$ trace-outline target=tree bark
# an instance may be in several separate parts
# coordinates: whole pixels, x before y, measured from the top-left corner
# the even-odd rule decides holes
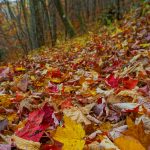
[[[66,29],[69,36],[71,38],[76,35],[75,31],[72,24],[69,19],[66,15],[64,9],[60,0],[54,0],[54,3],[60,16],[63,23],[65,27],[65,29]]]
[[[21,0],[20,3],[23,13],[24,20],[27,33],[29,44],[31,46],[29,46],[31,50],[33,48],[32,43],[32,41],[29,28],[28,21],[27,14],[25,6],[25,0]]]
[[[34,48],[38,48],[44,45],[45,43],[44,38],[44,34],[42,22],[40,11],[40,1],[38,0],[30,0],[30,4],[31,20],[31,30],[33,30],[32,33],[33,33],[32,37],[34,42]]]

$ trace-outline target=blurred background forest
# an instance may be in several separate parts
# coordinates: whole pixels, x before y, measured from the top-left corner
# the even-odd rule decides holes
[[[30,51],[34,49],[40,48],[42,46],[47,46],[49,47],[54,46],[60,41],[64,41],[73,37],[84,34],[94,28],[97,23],[100,29],[100,24],[108,25],[112,23],[114,20],[118,20],[122,18],[123,14],[129,10],[132,5],[138,5],[139,0],[15,0],[10,1],[8,0],[1,0],[0,3],[0,59],[1,61],[7,58],[19,56],[21,54],[26,55]]]

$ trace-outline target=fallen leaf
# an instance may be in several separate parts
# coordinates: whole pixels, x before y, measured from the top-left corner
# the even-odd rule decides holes
[[[40,143],[39,142],[35,142],[28,140],[26,140],[17,136],[13,136],[12,138],[14,139],[15,143],[19,149],[26,150],[39,150],[40,148]]]
[[[66,100],[61,103],[61,107],[62,109],[71,108],[73,106],[72,101],[71,99],[68,99]]]
[[[150,117],[149,117],[145,115],[140,116],[142,117],[136,118],[135,123],[137,126],[142,120],[144,127],[144,129],[149,130],[150,130]]]
[[[77,124],[76,122],[65,116],[64,117],[64,125],[66,126],[62,127],[58,127],[55,135],[53,138],[58,141],[64,144],[62,150],[70,150],[68,149],[75,150],[83,150],[83,149],[85,142],[83,138],[84,138],[85,134],[85,132],[82,127],[81,124]]]
[[[99,150],[100,148],[99,142],[95,141],[91,143],[84,146],[84,150]]]
[[[133,79],[128,77],[124,77],[126,78],[123,78],[122,82],[124,87],[127,89],[131,89],[129,90],[136,88],[134,87],[138,84],[138,80],[137,79]]]
[[[8,67],[6,68],[1,72],[0,73],[0,79],[6,78],[7,77],[9,72],[10,72],[10,68]]]
[[[124,135],[133,137],[134,138],[138,140],[145,148],[146,150],[150,145],[150,141],[149,143],[150,139],[150,133],[148,134],[145,133],[143,123],[141,122],[137,125],[135,125],[128,128],[129,129],[122,133],[124,134]]]
[[[128,129],[128,126],[126,125],[121,126],[116,128],[113,128],[112,131],[109,132],[109,137],[110,135],[111,139],[115,139],[123,135],[122,132],[123,132]]]
[[[91,123],[82,112],[79,108],[73,107],[69,109],[64,109],[63,112],[66,116],[70,117],[70,118],[78,123],[85,123],[87,125]]]
[[[20,137],[24,139],[29,140],[36,142],[38,142],[42,136],[44,132],[49,126],[54,124],[54,119],[53,121],[52,115],[54,110],[53,107],[49,106],[47,105],[49,104],[45,104],[42,109],[39,109],[34,111],[29,114],[29,117],[27,122],[24,128],[21,129],[17,131],[16,132],[15,134]]]
[[[114,150],[120,150],[113,142],[111,142],[111,140],[107,136],[104,136],[100,144],[99,144],[99,147],[100,149],[106,149],[106,150],[110,150],[113,149]],[[122,150],[122,149],[121,150]]]
[[[0,144],[0,150],[11,150],[12,146],[9,144]]]
[[[17,72],[21,71],[25,71],[27,70],[23,67],[17,67],[16,66],[15,71],[19,71]]]
[[[137,150],[146,150],[139,141],[132,137],[128,136],[122,136],[120,137],[115,139],[114,142],[120,149],[121,150],[132,150],[136,149]]]
[[[122,112],[138,112],[139,110],[139,108],[140,104],[136,103],[118,103],[116,104],[112,104],[115,106],[120,109],[121,109]]]
[[[28,75],[27,74],[23,75],[23,76],[17,85],[17,86],[21,91],[26,92],[28,85]]]
[[[0,131],[4,130],[8,125],[8,120],[6,119],[2,120],[0,120]]]
[[[106,83],[113,88],[117,88],[119,84],[119,78],[117,78],[112,74],[107,78],[106,79]]]
[[[131,118],[127,116],[126,120],[126,124],[127,124],[129,128],[135,125]]]
[[[138,93],[136,91],[132,90],[122,90],[124,91],[120,91],[117,95],[117,96],[130,97],[132,98],[132,102],[136,102],[138,95]]]

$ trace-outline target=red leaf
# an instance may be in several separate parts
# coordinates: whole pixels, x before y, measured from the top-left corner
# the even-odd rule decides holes
[[[54,78],[60,78],[61,77],[61,73],[60,70],[53,70],[51,74],[51,77]]]
[[[119,78],[114,77],[114,75],[112,74],[107,78],[105,79],[106,83],[113,88],[117,88],[119,83]]]
[[[51,82],[48,83],[48,89],[47,87],[48,92],[57,93],[59,92],[59,90],[56,84],[55,84]]]
[[[38,142],[42,136],[44,131],[51,125],[55,122],[54,121],[52,117],[53,111],[54,111],[52,107],[51,107],[46,104],[45,104],[43,108],[41,109],[39,109],[30,113],[29,116],[28,120],[24,128],[16,132],[16,135],[27,140],[31,140],[35,142]]]
[[[134,89],[137,84],[138,84],[138,80],[127,77],[123,78],[122,82],[125,88],[128,89]]]
[[[55,145],[52,145],[48,144],[42,145],[41,150],[61,150],[62,148],[62,144],[58,144],[58,142],[56,143],[55,141]]]
[[[72,105],[71,99],[68,99],[64,101],[61,103],[61,109],[70,108],[70,107],[74,105]]]

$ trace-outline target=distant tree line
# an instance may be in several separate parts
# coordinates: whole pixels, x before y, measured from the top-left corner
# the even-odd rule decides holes
[[[124,11],[130,7],[132,1],[133,2],[137,0],[16,0],[15,2],[11,2],[8,0],[3,0],[0,4],[0,49],[6,45],[10,46],[15,45],[16,49],[20,48],[27,54],[30,50],[38,48],[44,45],[48,45],[55,46],[58,36],[63,35],[64,39],[72,38],[79,33],[85,33],[87,28],[88,24],[92,23],[98,20],[100,15],[106,10],[110,15],[114,15],[116,19],[121,19],[123,11]],[[8,47],[5,49],[9,49]]]

